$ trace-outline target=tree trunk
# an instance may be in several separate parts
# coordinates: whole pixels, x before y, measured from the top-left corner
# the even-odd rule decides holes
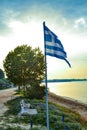
[[[18,92],[20,92],[20,86],[18,86]]]

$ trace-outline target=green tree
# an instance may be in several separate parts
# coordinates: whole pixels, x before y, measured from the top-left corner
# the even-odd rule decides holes
[[[4,73],[2,69],[0,69],[0,79],[4,78]]]
[[[39,85],[44,78],[44,72],[45,68],[44,61],[44,56],[42,52],[39,48],[32,49],[32,47],[26,45],[23,45],[16,47],[14,50],[9,52],[4,61],[3,64],[6,74],[9,80],[19,87],[20,89],[20,86],[24,86],[25,90],[29,84],[31,86],[35,86],[35,84],[38,84]]]

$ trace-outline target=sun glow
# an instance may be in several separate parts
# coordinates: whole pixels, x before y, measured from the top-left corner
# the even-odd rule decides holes
[[[15,39],[17,43],[19,42],[20,44],[20,41],[22,45],[22,43],[25,44],[29,44],[33,46],[31,47],[35,47],[39,46],[43,51],[44,46],[43,43],[44,43],[43,34],[43,25],[39,22],[38,21],[36,22],[32,21],[28,23],[23,23],[19,21],[12,21],[9,23],[9,27],[12,29],[13,33],[12,39],[15,41]],[[58,37],[61,41],[64,46],[66,52],[67,52],[69,57],[73,55],[73,56],[79,54],[79,53],[83,53],[85,51],[86,53],[86,48],[85,48],[87,41],[87,39],[85,37],[81,37],[77,35],[72,33],[72,34],[64,32],[64,30],[59,32],[59,29],[56,29],[56,32],[58,32],[58,35],[57,33],[55,34],[59,36]],[[84,38],[84,42],[83,40]]]
[[[81,54],[87,51],[86,46],[87,40],[85,36],[83,37],[81,37],[75,34],[67,33],[63,30],[61,30],[58,28],[57,27],[55,31],[53,27],[53,26],[47,24],[47,25],[50,29],[51,26],[52,31],[56,34],[61,41],[63,45],[65,50],[67,53],[67,58],[70,62],[72,66],[72,69],[68,69],[68,67],[64,60],[63,62],[62,60],[47,56],[47,60],[48,74],[48,78],[58,78],[60,74],[61,75],[60,78],[64,76],[64,77],[68,78],[78,77],[78,75],[77,70],[78,70],[75,66],[82,68],[84,65],[84,72],[79,72],[80,78],[83,73],[85,78],[85,76],[87,71],[85,71],[86,70],[86,65],[82,62],[80,62],[81,63],[79,67],[79,57],[82,55]],[[44,53],[44,40],[43,31],[43,27],[42,23],[38,21],[36,22],[33,21],[24,23],[19,21],[10,21],[9,25],[10,29],[11,27],[12,33],[5,37],[0,37],[0,41],[3,43],[0,49],[3,55],[1,60],[3,61],[8,53],[19,45],[19,46],[25,44],[26,44],[33,47],[33,48],[38,47],[43,51],[43,55]],[[75,58],[77,55],[78,57],[77,58],[78,62],[74,60],[76,59]],[[79,69],[82,71],[83,71],[83,69]],[[4,50],[5,47],[5,52]]]
[[[1,53],[2,51],[2,55],[0,61],[1,59],[1,63],[2,63],[6,56],[9,52],[10,51],[17,47],[18,46],[25,44],[26,44],[33,47],[33,48],[38,47],[40,47],[42,51],[44,50],[44,46],[43,42],[44,44],[43,40],[44,42],[43,37],[43,27],[38,21],[37,23],[35,22],[24,23],[19,21],[10,21],[8,27],[9,25],[10,30],[11,28],[11,33],[10,33],[6,36],[5,37],[3,36],[1,37],[0,35],[0,42],[4,44],[1,44],[0,51]],[[3,68],[2,65],[3,64],[0,64],[1,68]]]
[[[24,44],[28,44],[27,43],[32,45],[32,47],[36,47],[41,45],[39,44],[43,42],[42,31],[43,28],[41,27],[39,23],[33,22],[27,23],[23,23],[18,21],[14,21],[12,22],[11,22],[9,26],[12,28],[14,36],[18,41],[22,41],[22,44],[24,41]]]

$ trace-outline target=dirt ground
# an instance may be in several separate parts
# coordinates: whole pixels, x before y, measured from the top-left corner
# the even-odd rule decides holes
[[[15,88],[9,88],[11,89],[1,90],[0,91],[0,116],[2,116],[4,112],[8,109],[5,104],[8,100],[11,100],[14,96],[15,91],[13,91],[17,89]]]

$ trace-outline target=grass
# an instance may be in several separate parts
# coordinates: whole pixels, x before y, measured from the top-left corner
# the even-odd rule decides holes
[[[20,111],[20,102],[22,99],[22,97],[17,97],[19,98],[13,99],[12,100],[7,102],[7,105],[9,109],[8,108],[8,112],[7,110],[4,115],[1,119],[2,121],[3,119],[4,125],[3,124],[0,124],[0,128],[1,127],[3,128],[0,130],[46,130],[46,105],[44,100],[35,100],[37,99],[32,100],[28,99],[23,99],[26,101],[24,102],[29,102],[31,104],[32,108],[33,108],[37,109],[38,113],[37,115],[31,115],[33,116],[28,115],[24,115],[19,117],[18,114]],[[63,107],[58,106],[53,103],[49,103],[49,116],[50,126],[50,130],[65,130],[65,129],[68,125],[69,130],[86,130],[87,128],[87,124],[81,120],[80,116],[76,113],[74,113],[70,110]],[[31,129],[29,129],[31,120],[33,123],[33,128]],[[26,126],[24,127],[26,128],[27,125],[29,127],[26,129],[23,129],[21,126],[22,125]],[[14,124],[16,124],[16,127],[13,128]],[[11,127],[10,125],[11,123]]]

